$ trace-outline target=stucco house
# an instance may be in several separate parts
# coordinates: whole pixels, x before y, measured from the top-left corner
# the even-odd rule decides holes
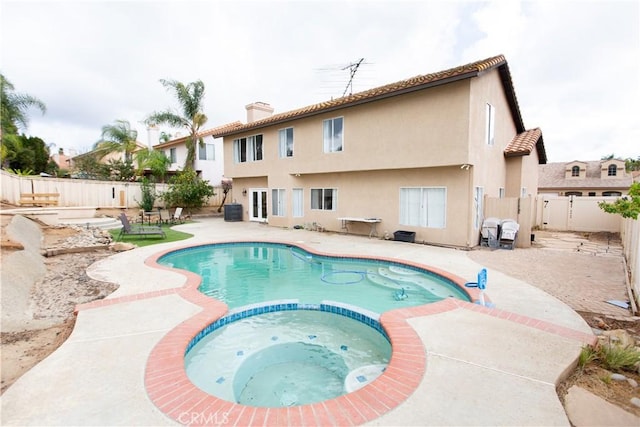
[[[484,213],[484,197],[528,197],[537,195],[538,165],[547,163],[541,129],[525,129],[506,59],[501,55],[458,67],[415,77],[332,100],[277,114],[270,114],[266,107],[254,121],[218,133],[223,139],[225,176],[232,178],[237,202],[242,204],[243,221],[263,221],[275,227],[315,226],[325,230],[393,237],[396,231],[415,233],[415,242],[463,247],[477,246]]]
[[[194,169],[199,176],[204,180],[209,181],[209,185],[219,186],[224,175],[224,168],[222,138],[217,137],[218,132],[234,128],[240,126],[241,122],[238,121],[203,131],[198,134],[203,140],[203,145],[197,144],[196,149],[196,159],[194,165]],[[169,168],[169,176],[178,171],[183,170],[187,152],[186,144],[188,136],[173,139],[166,142],[160,142],[152,145],[153,149],[163,151],[165,156],[171,160],[171,164]]]
[[[633,177],[625,171],[625,161],[618,159],[607,159],[609,160],[587,161],[557,162],[539,165],[539,175],[538,190],[539,194],[562,196],[620,196],[626,194],[633,181]]]

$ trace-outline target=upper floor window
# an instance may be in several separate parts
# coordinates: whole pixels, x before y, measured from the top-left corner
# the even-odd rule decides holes
[[[495,108],[491,104],[487,103],[486,106],[486,143],[489,145],[494,145],[495,139]]]
[[[343,151],[343,117],[339,117],[333,119],[323,120],[323,144],[325,153]]]
[[[578,166],[573,166],[571,170],[571,176],[574,177],[579,177],[580,175],[580,167]]]
[[[169,158],[171,163],[177,163],[177,161],[176,148],[170,148],[169,150],[169,154],[168,158]]]
[[[335,210],[336,207],[337,189],[311,189],[311,210]]]
[[[214,144],[204,144],[202,145],[198,144],[198,158],[201,160],[215,160],[215,148]]]
[[[233,145],[234,159],[235,163],[258,161],[263,160],[263,135],[256,135],[245,138],[240,138],[233,141]]]
[[[616,176],[617,174],[617,166],[614,164],[612,164],[608,166],[608,176]]]
[[[279,146],[279,154],[280,158],[293,157],[294,140],[293,137],[293,128],[287,128],[278,130]]]

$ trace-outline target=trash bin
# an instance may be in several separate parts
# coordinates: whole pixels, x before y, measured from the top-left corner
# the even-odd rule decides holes
[[[412,243],[416,242],[415,241],[415,237],[416,233],[409,231],[399,230],[394,232],[394,240],[398,241],[402,241]]]
[[[228,204],[224,205],[224,220],[229,222],[238,221],[242,221],[242,204],[236,204]]]

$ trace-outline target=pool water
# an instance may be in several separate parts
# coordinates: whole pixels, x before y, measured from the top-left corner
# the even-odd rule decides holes
[[[392,262],[362,259],[313,255],[293,245],[261,243],[235,243],[198,246],[169,253],[158,260],[160,264],[191,271],[200,275],[202,280],[199,290],[205,294],[225,302],[231,309],[260,302],[296,298],[302,303],[318,304],[325,300],[339,301],[379,313],[397,308],[427,304],[451,297],[469,301],[467,294],[453,283],[428,271]]]
[[[209,333],[192,347],[185,356],[185,368],[188,376],[195,385],[207,392],[228,401],[254,406],[272,407],[293,406],[317,402],[339,396],[371,382],[381,374],[391,355],[391,346],[388,340],[381,332],[357,320],[330,312],[314,310],[295,310],[260,314],[229,323]]]

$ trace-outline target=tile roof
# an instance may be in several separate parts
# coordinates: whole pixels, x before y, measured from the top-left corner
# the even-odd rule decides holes
[[[517,156],[528,155],[536,148],[540,159],[540,163],[544,164],[547,160],[540,128],[534,128],[517,134],[504,150],[505,157],[513,157]]]
[[[220,133],[219,136],[225,136],[247,131],[291,120],[310,116],[338,109],[356,105],[427,88],[477,76],[495,68],[499,68],[501,80],[505,89],[511,112],[518,132],[522,132],[525,130],[519,109],[506,59],[502,54],[479,61],[438,72],[418,76],[328,101],[281,113],[231,129]]]
[[[230,123],[219,126],[200,132],[198,135],[203,138],[208,136],[212,136],[215,138],[221,136],[222,133],[227,132],[243,125],[240,121],[235,121]],[[183,137],[182,137],[158,144],[153,147],[155,149],[161,149],[173,146],[182,144],[188,139],[188,135]]]
[[[567,165],[575,162],[562,162],[550,163],[538,166],[539,170],[538,187],[539,191],[546,189],[563,189],[610,188],[629,188],[633,180],[629,174],[619,178],[601,178],[601,166],[603,161],[585,161],[581,163],[586,165],[586,178],[565,178],[565,174]]]

